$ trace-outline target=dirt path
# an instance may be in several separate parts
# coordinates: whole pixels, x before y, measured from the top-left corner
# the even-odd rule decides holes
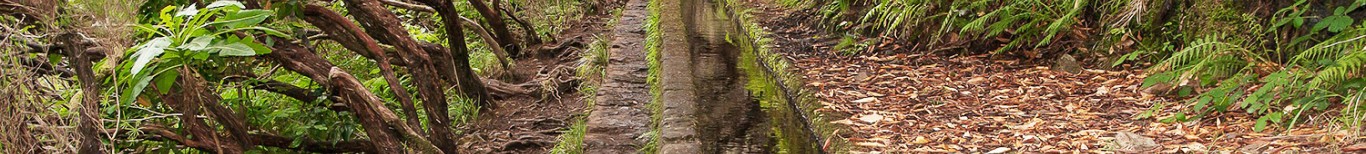
[[[660,23],[664,35],[660,53],[661,67],[660,83],[663,88],[662,101],[664,106],[662,126],[661,153],[765,153],[770,142],[768,123],[757,102],[750,97],[744,88],[746,78],[736,66],[739,51],[736,46],[726,42],[727,33],[735,34],[733,22],[715,13],[719,2],[714,0],[697,1],[691,0],[668,0],[661,2]]]
[[[850,131],[840,134],[857,146],[851,153],[980,153],[992,151],[1035,153],[1211,153],[1239,151],[1247,153],[1333,153],[1340,148],[1331,141],[1353,140],[1348,131],[1339,131],[1331,126],[1309,124],[1290,130],[1252,131],[1254,116],[1238,112],[1222,113],[1191,122],[1164,123],[1155,120],[1170,117],[1184,109],[1182,101],[1143,93],[1139,84],[1145,76],[1141,70],[1108,70],[1088,69],[1076,74],[1051,70],[1049,62],[1035,62],[983,54],[905,53],[861,53],[857,55],[841,55],[832,47],[839,42],[837,35],[818,30],[813,12],[784,10],[769,4],[758,15],[762,20],[761,25],[772,30],[776,50],[793,59],[794,65],[807,78],[805,88],[816,91],[814,95],[828,106],[821,111],[849,116],[825,118],[842,119],[832,122],[850,127]],[[1154,105],[1167,107],[1154,110]]]
[[[636,153],[644,144],[644,138],[639,137],[649,130],[649,116],[645,105],[650,102],[649,87],[646,83],[648,69],[644,44],[644,34],[643,25],[648,14],[646,10],[647,0],[630,0],[626,5],[622,16],[612,32],[615,35],[609,50],[610,59],[606,69],[607,74],[598,95],[599,100],[593,107],[592,112],[588,118],[588,127],[585,139],[586,149],[585,153]]]
[[[559,90],[547,96],[548,91],[536,90],[536,92],[515,95],[498,101],[500,107],[490,112],[482,112],[478,118],[461,126],[463,131],[460,140],[459,153],[512,153],[516,154],[529,153],[545,153],[554,146],[560,136],[571,124],[575,117],[586,116],[581,113],[587,108],[579,93],[572,90],[576,84],[564,84],[552,89]],[[517,59],[513,75],[519,78],[550,79],[561,80],[573,77],[571,66],[578,64],[578,56],[556,56],[554,57],[534,57]],[[562,41],[574,41],[579,43],[565,42],[548,42],[542,46],[569,44],[587,44],[592,40],[579,39],[609,32],[605,28],[613,16],[607,10],[602,12],[586,14],[577,20],[563,25],[566,29],[555,37]],[[564,53],[545,52],[545,54],[554,55],[566,54],[577,55],[586,50],[579,46],[565,47]],[[621,4],[603,4],[602,9],[617,9]]]

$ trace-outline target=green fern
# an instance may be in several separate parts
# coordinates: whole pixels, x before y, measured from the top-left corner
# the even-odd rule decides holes
[[[1249,60],[1254,60],[1259,59],[1256,54],[1252,54],[1249,50],[1233,43],[1224,42],[1218,41],[1218,35],[1202,38],[1190,43],[1192,45],[1175,53],[1165,60],[1153,66],[1150,71],[1157,72],[1171,71],[1182,75],[1178,79],[1182,80],[1191,79],[1199,79],[1210,85],[1219,78],[1231,76],[1240,72],[1250,64]]]
[[[1280,124],[1291,125],[1297,122],[1300,114],[1308,110],[1324,110],[1330,105],[1325,101],[1332,97],[1341,97],[1340,93],[1354,93],[1346,90],[1359,89],[1366,85],[1350,83],[1357,82],[1366,82],[1362,77],[1366,66],[1366,35],[1366,27],[1346,30],[1335,36],[1301,51],[1295,55],[1286,67],[1264,76],[1257,83],[1249,82],[1257,73],[1253,71],[1254,63],[1275,63],[1265,59],[1265,55],[1256,54],[1233,43],[1216,41],[1217,37],[1205,37],[1189,43],[1191,45],[1179,51],[1151,68],[1152,72],[1161,72],[1145,80],[1144,86],[1148,86],[1152,83],[1198,79],[1205,81],[1203,85],[1218,85],[1218,87],[1202,93],[1191,101],[1191,112],[1198,116],[1214,112],[1223,112],[1232,100],[1243,99],[1238,107],[1249,113],[1263,115],[1256,122],[1255,130],[1264,130],[1268,124]],[[1251,84],[1261,84],[1261,86],[1244,97],[1241,88]],[[1212,81],[1223,80],[1216,84]]]
[[[896,35],[902,29],[909,28],[910,24],[915,24],[922,23],[931,11],[930,9],[936,1],[912,0],[879,0],[878,3],[871,8],[860,18],[859,22],[870,26],[871,30],[879,30],[889,34]]]
[[[1082,10],[1089,7],[1090,2],[1086,0],[1041,1],[1035,0],[1021,0],[1019,1],[1009,1],[999,7],[991,7],[990,2],[982,1],[972,3],[965,7],[972,11],[987,12],[978,17],[974,18],[962,26],[958,33],[976,35],[980,38],[990,38],[1001,36],[1003,32],[1012,31],[1013,37],[1005,46],[997,49],[997,53],[1013,50],[1027,43],[1037,47],[1045,46],[1051,43],[1059,33],[1070,29],[1077,23],[1076,17]]]
[[[1337,57],[1346,54],[1354,48],[1357,50],[1366,45],[1366,30],[1360,28],[1353,30],[1344,32],[1322,43],[1314,45],[1314,46],[1301,52],[1294,57],[1292,62],[1308,66],[1319,66],[1328,63],[1324,61],[1340,58]]]

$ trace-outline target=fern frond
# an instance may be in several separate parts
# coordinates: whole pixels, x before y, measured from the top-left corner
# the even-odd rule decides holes
[[[1056,35],[1057,37],[1057,33],[1061,31],[1069,28],[1076,23],[1074,18],[1082,9],[1086,2],[1085,0],[1075,0],[1073,4],[1068,13],[1056,19],[1047,27],[1045,35],[1043,39],[1039,41],[1039,43],[1035,45],[1037,47],[1049,44]]]
[[[1363,65],[1366,65],[1366,52],[1353,49],[1345,52],[1351,52],[1336,60],[1334,65],[1329,66],[1319,71],[1316,75],[1310,82],[1309,86],[1314,87],[1318,87],[1324,89],[1330,89],[1336,87],[1338,84],[1353,78],[1361,77],[1361,73],[1363,72]]]
[[[1159,72],[1177,69],[1177,68],[1189,66],[1189,65],[1199,63],[1204,60],[1208,59],[1213,55],[1219,54],[1221,46],[1227,46],[1227,43],[1219,42],[1213,37],[1204,37],[1206,38],[1198,39],[1190,43],[1191,45],[1175,53],[1171,56],[1152,67],[1155,70],[1149,70],[1155,72]]]
[[[1338,56],[1346,54],[1354,48],[1358,48],[1366,46],[1366,28],[1361,28],[1350,31],[1346,31],[1325,41],[1315,45],[1301,52],[1294,57],[1293,63],[1303,66],[1318,66],[1317,63],[1321,61],[1340,58]]]

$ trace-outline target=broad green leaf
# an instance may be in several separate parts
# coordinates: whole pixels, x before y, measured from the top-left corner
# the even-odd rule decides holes
[[[1330,16],[1324,19],[1323,22],[1329,24],[1327,29],[1331,32],[1339,32],[1345,29],[1351,25],[1354,21],[1355,20],[1350,17],[1341,15],[1337,15],[1333,16]]]
[[[1193,91],[1194,90],[1190,87],[1179,87],[1177,93],[1178,96],[1182,97],[1186,97],[1190,95]]]
[[[1279,112],[1273,112],[1262,116],[1257,119],[1255,124],[1254,125],[1254,131],[1258,131],[1259,132],[1265,129],[1268,124],[1273,123],[1280,123],[1282,118],[1282,114]]]
[[[238,28],[257,24],[263,21],[273,14],[273,12],[268,10],[243,10],[220,18],[209,24],[217,26],[226,26],[232,28]]]
[[[142,92],[152,79],[152,78],[146,76],[149,75],[145,73],[143,74],[139,74],[135,75],[132,85],[129,89],[125,90],[120,97],[120,102],[130,102],[135,100]]]
[[[264,27],[258,26],[254,26],[250,27],[244,27],[225,30],[220,31],[212,35],[216,35],[223,34],[236,31],[251,30],[258,30],[270,35],[281,37],[291,37],[284,33],[276,30]]]
[[[57,66],[57,64],[61,64],[60,63],[64,56],[63,56],[59,54],[50,54],[46,57],[48,58],[48,63],[54,65],[52,66]]]
[[[1296,28],[1301,28],[1305,20],[1304,18],[1296,18],[1291,21],[1295,24],[1292,25]]]
[[[218,51],[219,56],[253,56],[257,54],[251,47],[239,42],[235,43],[220,45],[215,45],[208,48],[208,50],[213,51]]]
[[[252,42],[246,42],[248,43],[243,43],[253,49],[257,55],[262,55],[271,53],[272,51],[270,48],[265,46],[258,43]]]
[[[195,15],[199,13],[199,11],[195,6],[191,5],[189,5],[184,8],[180,9],[175,15],[176,16],[191,16]]]
[[[170,39],[166,37],[160,37],[150,40],[142,45],[138,51],[133,55],[136,58],[131,69],[131,74],[137,74],[154,58],[160,56],[171,43]]]
[[[1267,120],[1265,119],[1269,116],[1262,116],[1262,117],[1256,120],[1256,122],[1253,127],[1254,131],[1260,132],[1260,131],[1264,130],[1267,125]]]
[[[258,27],[260,28],[253,28],[253,29],[262,31],[263,32],[269,35],[271,35],[279,37],[289,37],[289,36],[282,32],[273,29],[262,27]]]
[[[191,54],[191,58],[193,58],[197,60],[207,60],[210,55],[210,53],[208,52],[194,52],[192,56]]]
[[[1174,115],[1174,116],[1166,118],[1159,120],[1159,122],[1166,123],[1171,123],[1175,122],[1186,121],[1186,117],[1185,113],[1179,112]]]
[[[211,9],[226,6],[236,6],[239,8],[245,8],[245,6],[241,3],[237,1],[231,0],[221,0],[212,3],[205,8],[207,9]]]
[[[159,94],[166,94],[171,89],[172,85],[176,80],[179,77],[180,73],[176,71],[169,71],[164,73],[156,75],[154,79],[158,88]]]
[[[195,37],[192,41],[182,44],[179,48],[190,50],[198,51],[199,50],[203,50],[216,38],[212,35],[202,35],[204,36]]]
[[[1193,106],[1192,108],[1198,110],[1205,110],[1208,103],[1209,104],[1214,98],[1212,97],[1200,97]]]

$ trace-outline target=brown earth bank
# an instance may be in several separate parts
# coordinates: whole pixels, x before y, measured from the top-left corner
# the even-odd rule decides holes
[[[1353,131],[1345,131],[1330,120],[1337,113],[1322,113],[1289,130],[1277,128],[1260,132],[1252,130],[1256,116],[1235,112],[1217,113],[1201,120],[1176,123],[1165,123],[1157,121],[1184,110],[1184,101],[1170,96],[1147,93],[1139,85],[1146,76],[1140,67],[1122,67],[1117,70],[1085,69],[1076,73],[1056,71],[1052,62],[993,55],[933,53],[919,51],[880,52],[880,48],[854,55],[840,55],[834,47],[841,35],[821,30],[812,10],[787,10],[770,1],[751,1],[750,6],[764,11],[755,12],[762,26],[772,32],[774,50],[794,62],[794,71],[805,75],[806,89],[815,91],[815,95],[826,107],[819,110],[849,117],[827,117],[838,119],[834,123],[851,127],[840,135],[858,146],[851,153],[967,153],[1032,152],[1059,153],[1102,152],[1138,153],[1145,152],[1184,153],[1227,152],[1276,153],[1288,152],[1333,153],[1363,149],[1353,144],[1361,138]],[[1154,105],[1167,107],[1153,110]],[[1083,68],[1101,68],[1096,65]]]

